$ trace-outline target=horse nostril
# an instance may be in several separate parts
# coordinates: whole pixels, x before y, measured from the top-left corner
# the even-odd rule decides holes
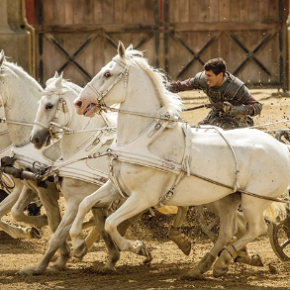
[[[80,100],[76,102],[75,105],[76,106],[79,108],[81,108],[82,104],[82,100],[81,102]]]
[[[38,144],[40,143],[40,139],[36,137],[32,139],[32,143],[37,145]]]

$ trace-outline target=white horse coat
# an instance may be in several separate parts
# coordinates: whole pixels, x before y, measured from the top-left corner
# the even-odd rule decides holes
[[[184,176],[175,187],[174,192],[166,204],[176,206],[181,205],[185,206],[210,203],[233,193],[235,184],[240,186],[241,190],[261,195],[262,199],[242,194],[242,207],[245,218],[248,223],[248,228],[244,236],[236,241],[227,251],[223,251],[215,265],[217,275],[226,273],[230,262],[237,252],[258,236],[266,232],[267,227],[263,218],[263,211],[272,203],[262,197],[279,197],[288,186],[290,179],[290,157],[287,147],[265,133],[256,130],[240,129],[229,131],[221,131],[224,138],[213,132],[199,129],[192,129],[190,176]],[[140,55],[138,51],[125,51],[123,44],[119,44],[118,55],[107,65],[101,70],[75,101],[75,105],[78,113],[90,117],[103,105],[110,106],[114,104],[120,104],[120,112],[118,117],[117,140],[120,147],[128,144],[139,138],[152,122],[150,115],[156,118],[170,114],[172,120],[180,111],[180,102],[174,95],[165,90],[160,73],[154,72]],[[168,190],[168,184],[175,184],[176,174],[149,167],[121,161],[115,155],[114,160],[114,173],[111,177],[114,183],[109,182],[96,192],[84,200],[79,207],[79,212],[70,231],[74,245],[78,244],[80,237],[80,225],[85,212],[94,204],[106,202],[108,193],[116,192],[116,187],[129,197],[127,201],[114,213],[106,220],[106,229],[121,250],[129,250],[139,254],[145,250],[141,242],[133,243],[123,238],[117,231],[117,226],[123,221],[151,206],[157,205]],[[171,128],[165,129],[154,141],[150,147],[150,151],[160,156],[181,162],[185,151],[185,140],[181,122]],[[216,182],[231,186],[232,189],[209,182],[195,176],[196,173]],[[141,155],[149,148],[139,147],[139,154]],[[239,172],[232,156],[233,151],[236,155]],[[234,178],[239,173],[238,181]],[[230,150],[229,143],[234,150]],[[135,116],[140,113],[144,116]],[[224,140],[228,140],[228,145]]]
[[[36,111],[37,102],[42,90],[41,86],[20,67],[5,60],[3,50],[0,55],[0,79],[1,81],[0,106],[4,108],[5,117],[7,121],[19,122],[19,124],[12,124],[8,122],[7,126],[9,133],[9,137],[6,141],[12,142],[15,147],[21,147],[22,145],[29,144],[29,135],[31,127],[20,123],[30,124],[33,122],[34,114]],[[47,216],[32,217],[26,216],[23,212],[24,209],[35,196],[37,191],[35,187],[25,186],[23,182],[19,179],[14,179],[15,185],[14,189],[4,201],[0,204],[0,215],[1,217],[11,211],[16,220],[40,227],[47,225]],[[1,221],[1,228],[14,238],[24,237],[28,238],[39,237],[39,231],[33,227],[26,227],[26,228],[10,226]],[[56,217],[57,215],[53,214],[55,206],[53,203],[53,208],[51,214]]]

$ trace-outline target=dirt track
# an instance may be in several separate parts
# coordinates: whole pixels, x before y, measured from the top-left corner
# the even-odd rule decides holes
[[[146,267],[142,265],[143,258],[130,253],[122,253],[121,258],[117,265],[117,272],[103,275],[100,271],[106,260],[106,249],[102,241],[94,246],[81,262],[72,258],[68,264],[68,270],[57,273],[46,271],[44,275],[31,277],[15,276],[14,273],[22,267],[35,264],[40,260],[46,249],[50,233],[46,228],[43,233],[44,237],[40,240],[14,240],[10,238],[0,237],[1,242],[0,275],[0,290],[25,289],[33,290],[38,289],[79,289],[83,290],[94,289],[142,289],[146,290],[161,289],[233,289],[243,290],[270,289],[290,289],[290,263],[281,263],[273,252],[266,236],[260,238],[249,245],[249,249],[260,254],[264,263],[264,267],[256,268],[239,264],[232,265],[226,278],[213,278],[211,270],[204,275],[204,280],[192,281],[185,281],[180,279],[180,275],[182,275],[210,249],[211,245],[209,240],[196,237],[194,248],[189,257],[184,256],[175,245],[164,237],[164,232],[160,230],[162,237],[158,239],[152,235],[146,238],[142,229],[136,225],[128,234],[131,238],[133,233],[139,232],[136,238],[140,238],[139,233],[143,233],[142,238],[152,252],[153,259],[151,267]],[[263,124],[288,119],[290,115],[290,98],[271,95],[278,92],[274,90],[261,91],[255,90],[252,95],[264,104],[262,115],[254,119],[256,124]],[[207,102],[202,93],[182,93],[181,97],[187,97],[191,104],[185,104],[186,108]],[[204,108],[190,113],[184,113],[184,117],[191,125],[204,118],[208,111]],[[279,128],[288,127],[288,123],[275,126]],[[276,128],[272,126],[266,129]]]

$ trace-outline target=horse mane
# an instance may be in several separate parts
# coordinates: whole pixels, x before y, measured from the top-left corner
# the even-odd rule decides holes
[[[170,92],[165,88],[164,84],[167,80],[167,75],[158,69],[156,69],[149,65],[147,58],[143,58],[143,54],[141,51],[130,49],[126,49],[126,57],[125,59],[126,63],[130,62],[130,65],[137,65],[147,73],[153,84],[157,93],[157,96],[161,104],[161,107],[165,107],[166,109],[171,111],[177,114],[182,110],[181,106],[182,102],[181,98],[176,94]]]
[[[13,71],[13,72],[26,80],[30,81],[32,85],[36,86],[41,91],[43,91],[43,89],[41,85],[32,77],[21,67],[16,64],[5,60],[2,65],[1,67],[1,71],[0,75],[4,75],[6,67]],[[2,73],[2,68],[3,70],[4,73]]]

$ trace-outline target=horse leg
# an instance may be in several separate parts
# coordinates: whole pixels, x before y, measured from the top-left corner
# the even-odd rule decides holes
[[[71,238],[72,244],[74,251],[74,253],[77,257],[78,255],[82,256],[82,252],[84,251],[85,243],[82,236],[82,224],[86,214],[89,212],[96,203],[104,200],[105,205],[117,199],[120,199],[120,195],[112,183],[109,180],[107,183],[95,192],[88,196],[83,199],[78,208],[78,210],[69,233]]]
[[[222,251],[220,256],[217,260],[214,266],[213,273],[215,277],[219,277],[225,275],[228,271],[229,265],[237,258],[239,251],[244,249],[247,244],[252,241],[259,236],[267,232],[267,226],[263,216],[263,212],[269,202],[262,200],[260,202],[256,199],[248,196],[243,198],[242,204],[243,212],[245,218],[248,223],[248,227],[244,236],[243,236],[234,243]]]
[[[234,195],[227,196],[220,200],[209,204],[205,205],[209,210],[215,214],[220,217],[220,228],[218,237],[212,249],[200,260],[198,264],[188,271],[183,277],[187,279],[196,279],[200,278],[202,274],[208,271],[214,263],[219,253],[224,247],[232,242],[232,239],[235,234],[237,230],[237,221],[236,217],[237,213],[237,209],[240,202],[240,197],[238,198]]]
[[[0,228],[4,231],[9,235],[15,239],[18,238],[31,238],[38,237],[38,230],[34,231],[31,227],[22,228],[24,227],[17,227],[7,224],[1,220],[0,221]],[[19,180],[15,179],[15,186],[13,190],[0,204],[0,218],[1,218],[6,214],[10,212],[12,207],[17,201],[20,195],[21,191],[23,187],[23,183]]]
[[[119,259],[120,257],[120,252],[118,248],[116,246],[110,235],[105,231],[105,223],[107,216],[107,212],[99,210],[100,209],[92,209],[96,221],[97,227],[98,230],[106,245],[109,252],[109,258],[105,266],[104,265],[104,270],[115,270],[115,265]],[[124,236],[127,230],[135,221],[139,219],[144,212],[141,213],[123,222],[118,226],[118,230],[122,236]],[[87,246],[87,242],[86,240],[86,244]]]
[[[13,217],[16,221],[23,222],[27,224],[33,225],[37,227],[41,228],[47,225],[48,224],[46,215],[40,216],[28,216],[24,214],[24,210],[35,197],[36,196],[37,196],[35,192],[31,189],[25,186],[24,187],[17,201],[13,207],[12,208],[11,212]]]
[[[121,236],[117,229],[118,225],[124,221],[136,215],[149,208],[158,202],[156,199],[155,201],[148,199],[143,199],[141,203],[140,196],[136,194],[136,195],[132,194],[119,209],[107,218],[105,226],[105,230],[109,233],[121,251],[130,251],[136,254],[141,255],[146,257],[146,260],[144,262],[145,265],[149,265],[152,259],[151,255],[143,242],[138,240],[136,241],[132,241],[128,240]]]
[[[260,256],[256,253],[249,253],[246,247],[246,245],[244,248],[239,251],[238,250],[238,255],[234,262],[238,262],[246,264],[253,266],[262,267],[263,263]],[[236,234],[237,240],[239,239],[245,234],[246,230],[246,221],[243,213],[241,212],[237,212],[237,214],[238,230]]]
[[[62,270],[65,266],[66,263],[69,258],[70,250],[66,242],[67,237],[72,223],[76,215],[78,208],[78,204],[75,200],[68,200],[67,203],[64,215],[59,225],[49,241],[47,250],[39,263],[34,266],[25,267],[18,271],[17,274],[26,275],[38,275],[43,273],[47,267],[53,256],[58,249],[62,247],[65,248],[66,251],[63,250],[54,265],[49,269],[54,271],[58,270]]]
[[[178,246],[185,255],[189,255],[191,250],[191,243],[189,239],[181,233],[181,232],[180,228],[183,222],[187,212],[188,208],[189,207],[182,207],[180,206],[173,222],[173,224],[170,228],[168,238],[172,241]]]
[[[116,246],[110,235],[106,232],[104,227],[107,216],[108,216],[107,211],[98,209],[92,209],[93,214],[95,218],[97,229],[104,241],[108,250],[108,260],[103,270],[105,271],[109,270],[110,271],[115,271],[115,265],[119,259],[120,257],[120,252],[118,248]]]

